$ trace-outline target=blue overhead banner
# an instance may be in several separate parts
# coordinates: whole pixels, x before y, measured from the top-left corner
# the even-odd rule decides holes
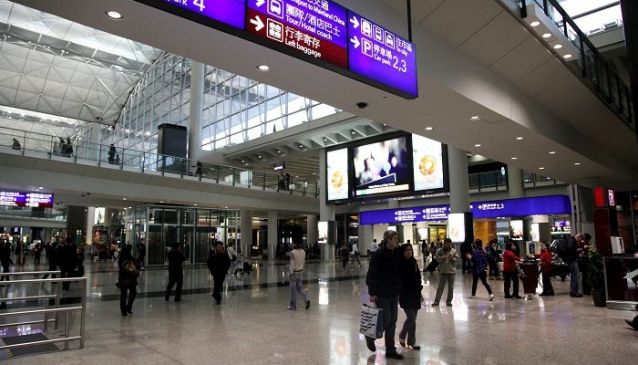
[[[474,219],[479,219],[503,217],[521,217],[535,215],[548,215],[571,214],[571,207],[569,197],[564,195],[553,195],[549,196],[474,202],[470,206]],[[366,225],[375,224],[396,224],[447,220],[449,212],[449,205],[441,205],[369,211],[360,213],[360,224]]]

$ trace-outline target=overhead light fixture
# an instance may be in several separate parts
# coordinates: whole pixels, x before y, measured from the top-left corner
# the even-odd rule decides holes
[[[424,128],[426,129],[424,130],[428,131],[432,131],[434,128],[430,126]]]
[[[128,199],[125,197],[121,198],[125,201]]]
[[[270,69],[271,68],[267,65],[261,65],[257,66],[257,68],[259,71],[265,72],[268,72]]]
[[[520,136],[516,137],[516,139],[517,141],[521,141],[525,139],[523,138],[525,137]]]
[[[579,162],[575,162],[574,164],[575,166],[579,166],[582,164]]]
[[[516,160],[519,158],[515,157],[511,157],[511,160]]]
[[[477,121],[481,119],[480,118],[478,115],[474,115],[473,117],[472,115],[470,119],[473,121]]]
[[[132,209],[133,208],[129,206],[128,209]]]
[[[228,206],[225,206],[225,209],[228,209]]]
[[[262,155],[258,155],[258,157],[257,155],[258,159],[262,159]]]
[[[551,33],[544,33],[543,35],[542,33],[542,38],[545,39],[547,39],[551,37]]]
[[[357,133],[355,131],[351,131],[351,134],[354,135]]]
[[[164,202],[165,201],[160,201],[160,204],[163,204]]]
[[[572,55],[570,54],[567,54],[563,55],[563,57],[564,59],[568,59],[572,58]]]
[[[114,10],[110,10],[105,12],[106,16],[111,19],[116,20],[120,20],[124,17],[123,16],[120,12]]]
[[[546,169],[544,168],[546,167],[540,167],[537,169],[542,170]]]
[[[196,203],[194,203],[194,206],[198,206],[198,204]]]
[[[540,23],[539,21],[533,21],[529,24],[533,27],[536,27],[541,24]]]
[[[550,151],[549,154],[551,155],[555,155],[556,153],[556,151]]]
[[[301,145],[300,143],[299,148],[304,148],[304,145]]]
[[[40,186],[39,188],[38,186],[38,190],[43,190],[44,188]]]
[[[562,44],[556,44],[552,47],[557,50],[563,48]]]
[[[385,123],[382,124],[384,127],[388,125]]]
[[[479,144],[476,144],[473,146],[477,147],[481,147],[483,145]]]

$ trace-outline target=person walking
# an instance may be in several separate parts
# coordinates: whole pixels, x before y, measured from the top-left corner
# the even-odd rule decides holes
[[[486,279],[487,275],[488,265],[488,256],[487,252],[483,248],[483,243],[481,239],[476,239],[474,245],[475,247],[471,257],[472,263],[472,271],[473,275],[472,288],[472,297],[475,297],[476,292],[477,288],[478,280],[479,279],[488,292],[490,301],[493,301],[494,297],[492,290]]]
[[[40,265],[41,255],[42,248],[42,244],[39,242],[34,246],[33,250],[34,258],[34,267],[36,267]]]
[[[496,245],[498,240],[494,239],[489,241],[488,246],[486,250],[488,256],[489,268],[489,279],[498,279],[500,275],[498,268],[498,264],[500,257],[497,251]]]
[[[471,264],[472,244],[468,241],[466,241],[462,243],[460,248],[462,261],[462,272],[463,274],[472,272],[471,271]]]
[[[447,238],[443,241],[443,246],[436,251],[436,258],[439,264],[438,266],[440,275],[436,293],[432,306],[438,306],[444,290],[446,283],[448,287],[447,293],[446,304],[448,306],[452,306],[453,294],[456,269],[456,261],[458,257],[455,249],[453,248],[451,239]]]
[[[378,248],[378,244],[376,239],[373,239],[372,243],[369,250],[370,251],[370,255],[374,254],[377,250]]]
[[[115,156],[117,152],[115,147],[114,144],[110,144],[110,146],[107,154],[108,156],[108,162],[111,164],[115,164]]]
[[[578,254],[578,242],[583,240],[585,236],[581,233],[578,233],[575,237],[571,237],[565,242],[559,244],[559,254],[563,260],[568,266],[570,273],[570,297],[582,297],[583,295],[579,291],[579,277]]]
[[[228,254],[226,253],[222,242],[216,241],[214,248],[209,254],[207,265],[213,278],[214,286],[212,295],[217,305],[221,304],[223,284],[227,273],[230,267],[230,260]]]
[[[554,290],[551,282],[552,264],[552,254],[547,243],[542,241],[541,244],[541,252],[540,256],[541,262],[541,273],[542,277],[543,291],[540,295],[545,296],[554,296]]]
[[[378,249],[372,256],[366,278],[370,302],[374,303],[383,310],[383,317],[385,336],[386,354],[386,358],[402,360],[404,357],[396,351],[394,340],[398,310],[398,297],[400,293],[401,280],[400,277],[400,253],[397,249],[399,242],[397,231],[389,230],[384,233],[381,244]],[[376,351],[376,347],[373,338],[365,337],[367,346],[370,351]]]
[[[421,251],[423,262],[423,269],[425,272],[425,268],[427,267],[427,259],[430,253],[429,247],[430,247],[426,240],[424,239],[421,244]]]
[[[422,298],[421,291],[422,291],[421,274],[416,260],[413,253],[413,247],[409,244],[403,244],[400,249],[402,256],[401,265],[401,289],[399,297],[399,304],[406,314],[406,318],[399,334],[399,342],[402,347],[407,348],[411,348],[414,350],[420,350],[420,346],[416,345],[416,341],[415,337],[416,331],[416,320],[418,311],[421,307]]]
[[[58,244],[56,240],[50,243],[45,246],[45,250],[47,258],[48,264],[48,271],[56,271],[58,263],[57,256],[57,248]],[[45,279],[49,277],[49,274],[45,274],[41,279]],[[54,278],[57,276],[55,274],[51,274],[52,278]]]
[[[61,274],[61,278],[65,278],[73,276],[73,271],[75,260],[75,256],[76,250],[71,237],[67,237],[64,243],[59,244],[56,249],[57,264],[59,265]],[[70,282],[63,282],[62,286],[64,291],[69,290],[70,286]]]
[[[133,315],[132,306],[137,293],[136,289],[137,283],[137,279],[139,275],[139,268],[136,261],[132,255],[132,245],[128,244],[123,248],[118,260],[119,274],[119,279],[117,285],[120,289],[120,309],[122,316]]]
[[[510,239],[507,244],[505,253],[503,255],[503,267],[504,289],[504,298],[513,298],[520,299],[519,292],[519,285],[518,270],[516,264],[521,259],[516,253],[516,244]],[[513,293],[510,295],[510,288],[513,283]]]
[[[180,302],[181,298],[183,281],[183,270],[182,265],[186,258],[181,251],[181,246],[177,243],[172,243],[172,250],[167,254],[168,262],[168,268],[169,278],[167,287],[165,293],[165,300],[167,303],[170,299],[170,294],[172,289],[176,284],[175,298],[175,302]]]
[[[349,258],[349,251],[346,242],[342,242],[341,246],[339,248],[339,256],[341,257],[342,261],[342,270],[345,271],[348,264]]]
[[[145,241],[141,241],[138,247],[138,253],[137,260],[140,270],[143,270],[144,268],[146,252],[146,246],[144,242]]]
[[[290,253],[290,271],[289,275],[290,279],[290,303],[287,310],[296,310],[297,294],[301,295],[304,301],[306,310],[310,309],[310,302],[304,290],[303,283],[303,275],[305,263],[305,252],[300,246],[298,242],[294,240],[293,244],[293,248]]]
[[[3,238],[0,242],[0,264],[2,267],[2,273],[10,273],[10,266],[13,265],[13,261],[11,258],[11,245],[9,241]],[[10,281],[10,275],[0,276],[0,281]],[[0,302],[0,309],[7,309],[6,302]],[[0,296],[7,296],[8,289],[0,293]]]
[[[358,248],[358,244],[357,242],[353,242],[351,252],[352,259],[350,261],[350,266],[352,269],[352,265],[353,267],[355,260],[358,264],[360,269],[362,268],[362,264],[360,260],[360,256]]]

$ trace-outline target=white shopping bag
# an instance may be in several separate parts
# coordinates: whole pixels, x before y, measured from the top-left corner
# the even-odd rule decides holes
[[[381,338],[383,335],[383,310],[379,308],[374,307],[363,304],[361,311],[360,322],[360,327],[359,332],[367,337],[374,338]]]

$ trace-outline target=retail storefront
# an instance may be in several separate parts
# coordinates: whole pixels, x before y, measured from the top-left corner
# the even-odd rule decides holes
[[[470,206],[474,220],[473,224],[475,238],[479,238],[486,242],[492,239],[497,239],[502,243],[509,238],[525,243],[524,248],[526,252],[538,252],[539,248],[536,243],[542,240],[550,242],[555,238],[571,234],[570,225],[571,204],[568,195],[552,195],[547,196],[500,200],[472,202]],[[368,211],[360,213],[360,225],[373,225],[373,237],[379,241],[384,231],[388,229],[398,230],[402,242],[410,241],[414,243],[422,240],[435,241],[441,240],[448,236],[447,228],[448,218],[450,211],[449,204]]]

